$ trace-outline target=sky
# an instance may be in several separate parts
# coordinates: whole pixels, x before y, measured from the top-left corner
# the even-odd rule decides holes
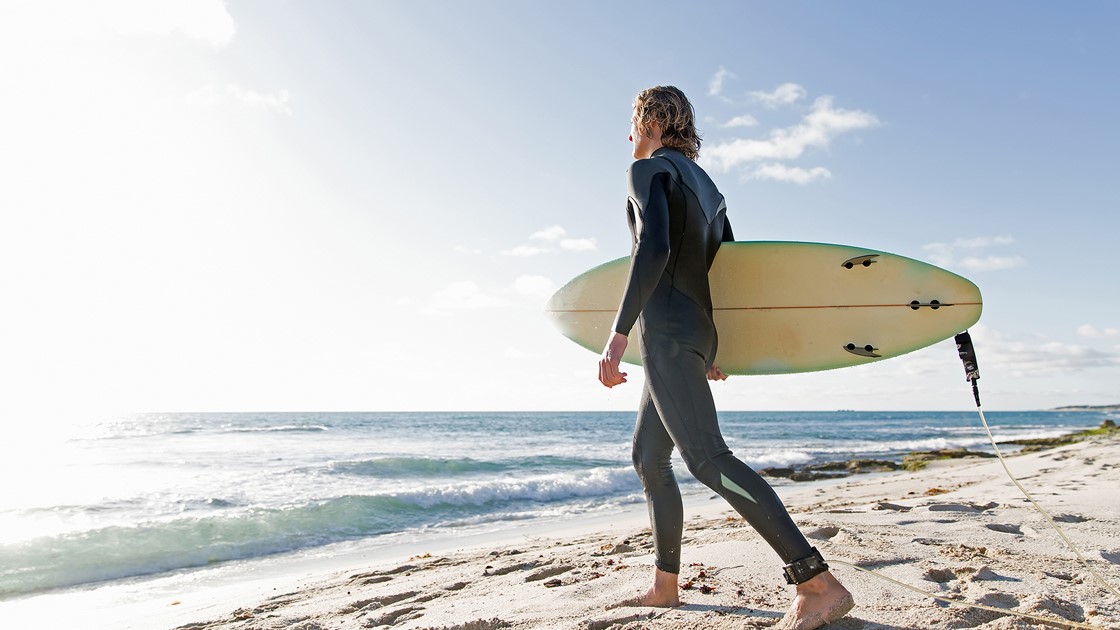
[[[631,368],[629,384],[609,390],[596,382],[598,357],[558,335],[541,312],[547,297],[572,276],[630,252],[625,205],[630,110],[634,94],[650,85],[675,84],[691,97],[704,138],[700,161],[722,189],[737,238],[853,244],[930,262],[972,279],[985,295],[984,315],[974,328],[985,411],[1043,409],[1064,405],[1120,403],[1120,293],[1117,289],[1118,181],[1120,6],[1110,2],[565,2],[107,0],[96,3],[2,1],[0,11],[0,413],[14,419],[62,420],[105,413],[202,411],[635,410],[641,387],[640,368]],[[908,355],[861,367],[799,375],[733,377],[712,387],[721,410],[968,410],[974,406],[953,344],[944,342]]]

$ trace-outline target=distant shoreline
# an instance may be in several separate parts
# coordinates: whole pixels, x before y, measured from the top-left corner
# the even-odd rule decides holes
[[[917,471],[934,461],[967,458],[992,458],[997,457],[994,453],[963,448],[948,448],[923,451],[915,451],[902,455],[901,460],[860,458],[816,463],[795,467],[767,467],[757,471],[763,476],[785,478],[795,482],[814,481],[839,478],[865,473],[880,472],[891,472],[899,470]],[[1115,436],[1120,430],[1112,420],[1105,420],[1098,428],[1076,431],[1052,438],[1024,438],[1000,441],[997,445],[1013,445],[1023,447],[1011,454],[1018,455],[1068,445],[1101,435]]]
[[[1111,404],[1109,405],[1074,405],[1057,407],[1050,410],[1055,412],[1066,411],[1099,411],[1120,413],[1120,404]]]

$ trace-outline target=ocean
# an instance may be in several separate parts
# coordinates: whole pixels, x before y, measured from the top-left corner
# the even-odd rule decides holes
[[[123,580],[138,581],[289,554],[329,550],[338,545],[387,545],[400,540],[501,531],[515,526],[608,516],[642,503],[641,487],[629,463],[632,412],[471,413],[177,413],[129,415],[86,426],[72,434],[46,436],[33,443],[11,440],[0,448],[5,482],[0,498],[0,602],[52,591],[89,589]],[[909,451],[956,447],[991,450],[975,412],[721,412],[721,426],[731,449],[752,467],[791,466],[855,458],[897,459]],[[1085,411],[987,413],[997,439],[1048,437],[1098,426],[1107,414]],[[691,478],[678,458],[676,469],[687,497],[712,494]]]

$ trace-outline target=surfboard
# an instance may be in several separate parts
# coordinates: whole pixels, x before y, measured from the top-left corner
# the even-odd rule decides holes
[[[723,243],[709,272],[718,340],[717,364],[727,374],[783,374],[835,369],[865,364],[905,354],[953,336],[978,322],[983,307],[979,289],[971,281],[928,263],[885,252],[853,246],[805,242],[751,241]],[[593,268],[571,280],[551,297],[544,310],[563,335],[595,353],[601,352],[609,336],[629,272],[629,256]],[[640,365],[638,341],[640,322],[632,331],[623,362]]]

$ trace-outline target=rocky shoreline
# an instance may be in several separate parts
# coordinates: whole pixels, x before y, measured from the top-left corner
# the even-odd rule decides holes
[[[933,461],[967,458],[995,458],[996,454],[985,451],[976,451],[963,448],[911,452],[903,455],[900,461],[873,459],[856,459],[817,463],[796,468],[788,467],[773,467],[763,468],[758,471],[763,476],[788,479],[795,482],[812,481],[845,477],[858,474],[903,470],[914,471],[920,470]],[[1114,420],[1104,420],[1099,428],[1080,431],[1052,438],[1023,439],[999,442],[1000,446],[1020,446],[1016,454],[1038,451],[1075,443],[1098,436],[1114,436],[1120,432]]]

